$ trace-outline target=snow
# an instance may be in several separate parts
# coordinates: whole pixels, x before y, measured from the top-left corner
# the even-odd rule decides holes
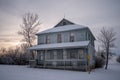
[[[60,43],[46,44],[37,45],[29,48],[29,49],[34,50],[47,49],[53,49],[64,48],[77,47],[84,47],[88,45],[89,43],[89,41],[82,41],[78,42],[72,42]]]
[[[108,66],[108,70],[103,69],[105,68],[97,69],[93,70],[89,75],[88,72],[74,71],[63,70],[47,69],[30,68],[29,68],[26,66],[6,65],[0,65],[0,80],[120,80],[120,63],[118,63],[115,61],[116,57],[113,57],[110,61],[109,65]]]
[[[87,28],[87,27],[82,25],[78,25],[74,24],[76,25],[68,25],[56,27],[49,29],[46,30],[39,33],[36,34],[39,34],[48,33],[57,32],[66,31],[78,29]]]

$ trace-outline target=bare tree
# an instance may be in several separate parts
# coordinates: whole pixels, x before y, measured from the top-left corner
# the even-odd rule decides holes
[[[1,49],[0,47],[0,55],[4,55],[6,52],[6,48],[2,47]]]
[[[102,44],[102,46],[106,52],[106,58],[107,56],[106,60],[106,64],[105,69],[107,69],[108,63],[108,61],[109,51],[111,47],[114,47],[114,43],[113,42],[115,41],[116,37],[115,38],[116,34],[113,30],[114,29],[108,29],[107,31],[107,29],[103,27],[100,32],[101,32],[98,38],[98,39]]]
[[[39,24],[40,26],[39,18],[37,14],[29,13],[27,13],[23,15],[22,20],[23,22],[21,26],[19,27],[21,27],[21,31],[18,32],[18,34],[23,36],[22,42],[23,41],[24,41],[31,47],[33,42],[36,38],[35,34],[37,33],[39,29],[38,26]]]
[[[25,43],[21,43],[23,44],[19,45],[20,47],[20,52],[24,54],[25,53],[27,53],[27,49],[29,48],[29,45]]]
[[[11,48],[11,47],[7,49],[2,47],[1,49],[0,47],[0,64],[12,64],[23,65],[28,64],[29,54],[27,54],[27,48],[29,48],[29,45],[24,43],[22,44],[17,46],[13,48]]]

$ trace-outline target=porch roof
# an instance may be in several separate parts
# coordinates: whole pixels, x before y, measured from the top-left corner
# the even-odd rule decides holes
[[[69,48],[79,48],[88,46],[89,42],[90,41],[82,41],[78,42],[71,42],[61,43],[47,44],[42,44],[34,46],[29,48],[29,50],[39,50],[52,49],[56,49]]]

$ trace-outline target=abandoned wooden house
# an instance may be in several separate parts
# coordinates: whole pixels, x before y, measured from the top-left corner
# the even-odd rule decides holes
[[[55,68],[66,69],[85,70],[87,69],[89,65],[94,66],[94,58],[95,54],[94,43],[95,38],[90,30],[87,26],[79,25],[76,24],[68,20],[64,19],[62,19],[59,23],[52,28],[38,33],[36,34],[38,37],[38,41],[37,45],[29,48],[30,52],[35,51],[35,56],[34,60],[30,60],[30,64],[31,66],[32,64],[31,62],[34,61],[35,63],[34,67],[49,68]]]

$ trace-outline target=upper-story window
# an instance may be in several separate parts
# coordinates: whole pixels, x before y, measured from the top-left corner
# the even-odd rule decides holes
[[[50,38],[47,34],[46,36],[46,44],[49,44],[50,42]]]
[[[88,41],[88,36],[87,35],[88,35],[86,31],[86,41],[87,39]]]
[[[70,34],[70,42],[74,42],[74,33],[72,31]]]
[[[89,40],[91,40],[91,35],[89,33],[88,38],[89,36]]]
[[[61,34],[59,33],[57,36],[57,42],[60,43],[62,42],[61,38]]]

